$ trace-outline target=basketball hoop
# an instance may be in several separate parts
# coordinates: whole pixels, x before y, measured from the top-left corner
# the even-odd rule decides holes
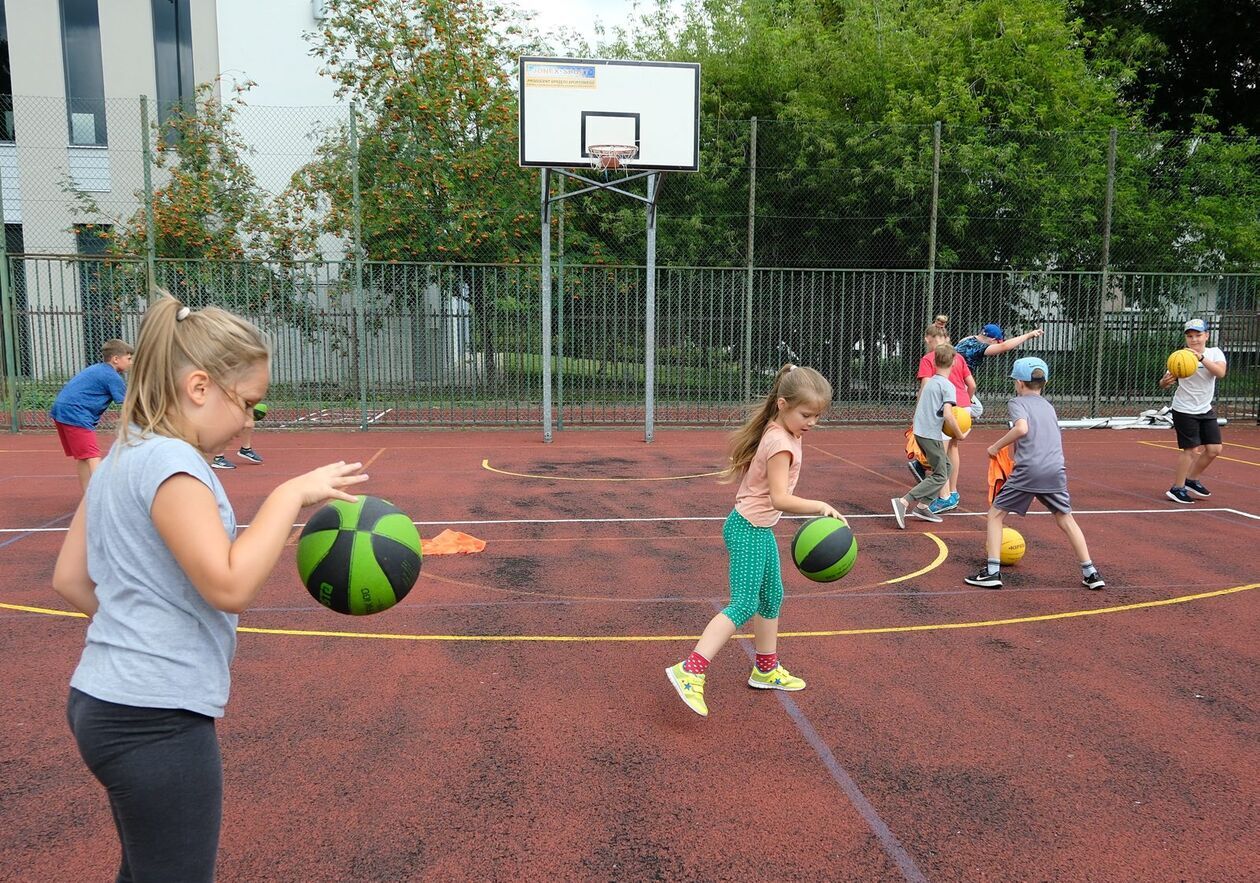
[[[604,171],[617,171],[628,161],[635,158],[638,153],[637,146],[630,144],[600,144],[598,145],[588,145],[587,150],[591,157],[592,167]]]

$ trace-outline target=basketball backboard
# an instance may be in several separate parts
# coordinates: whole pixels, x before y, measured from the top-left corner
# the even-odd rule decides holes
[[[519,59],[519,119],[520,165],[540,167],[575,167],[591,165],[590,144],[632,144],[638,148],[637,154],[623,163],[630,169],[696,171],[699,165],[699,64],[687,63],[605,60],[524,56]]]

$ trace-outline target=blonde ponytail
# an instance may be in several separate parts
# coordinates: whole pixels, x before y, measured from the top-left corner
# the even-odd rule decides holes
[[[147,310],[140,328],[120,419],[119,439],[128,442],[129,426],[137,426],[142,436],[152,434],[181,438],[192,443],[179,412],[179,380],[191,369],[202,369],[217,383],[229,385],[258,363],[269,358],[270,348],[266,337],[252,324],[221,308],[213,307],[193,311],[165,292],[160,292]]]

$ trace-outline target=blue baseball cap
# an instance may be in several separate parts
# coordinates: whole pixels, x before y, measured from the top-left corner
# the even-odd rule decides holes
[[[1003,330],[999,324],[991,323],[985,325],[982,330],[983,335],[992,338],[1002,342],[1005,338]]]
[[[1014,362],[1010,378],[1025,382],[1033,380],[1035,371],[1041,370],[1043,379],[1049,380],[1049,368],[1045,361],[1036,357],[1023,357]]]
[[[1184,331],[1193,331],[1205,333],[1207,332],[1207,326],[1203,319],[1193,319],[1186,322],[1184,326]]]

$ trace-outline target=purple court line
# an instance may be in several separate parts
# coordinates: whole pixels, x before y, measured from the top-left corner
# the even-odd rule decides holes
[[[38,527],[19,534],[0,543],[1,549],[37,532],[48,528],[68,518],[73,517],[75,511],[71,511],[60,516]]]
[[[906,880],[912,883],[927,883],[927,878],[918,868],[914,861],[876,810],[838,760],[804,713],[787,693],[776,690],[777,697],[798,730],[820,758],[833,779],[845,794],[878,840],[888,856],[897,866]],[[755,663],[754,651],[748,642],[744,642],[744,650],[750,661]],[[720,612],[722,608],[716,602],[712,605]]]

